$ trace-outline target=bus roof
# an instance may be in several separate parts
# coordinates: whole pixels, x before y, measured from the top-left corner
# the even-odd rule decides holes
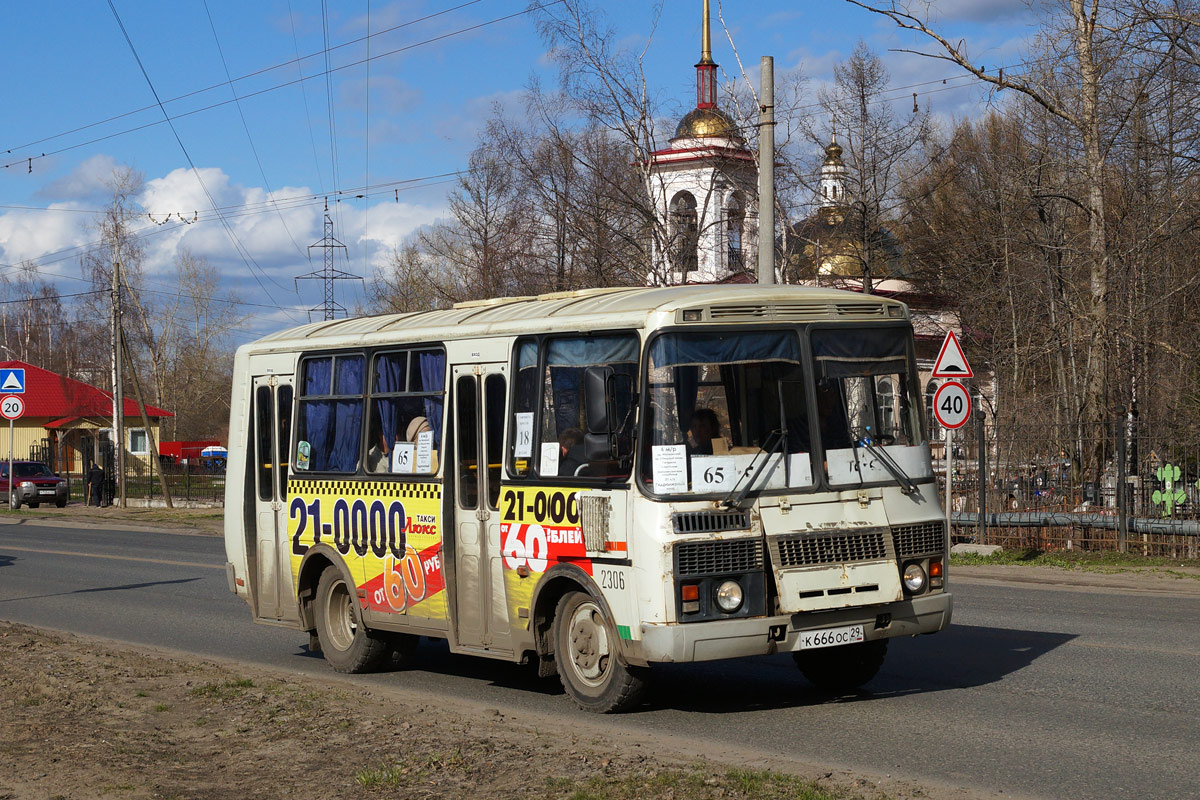
[[[878,296],[839,290],[786,285],[718,284],[663,287],[627,287],[597,288],[532,296],[508,297],[459,303],[448,309],[406,313],[395,313],[310,323],[271,334],[247,346],[254,350],[304,349],[371,344],[381,340],[392,341],[414,340],[431,341],[499,335],[646,327],[658,315],[657,324],[675,321],[713,324],[782,321],[851,320],[868,321],[909,316],[901,302]],[[685,321],[680,312],[692,312]]]

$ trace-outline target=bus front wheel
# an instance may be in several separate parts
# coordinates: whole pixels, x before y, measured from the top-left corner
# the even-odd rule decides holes
[[[639,703],[647,687],[647,669],[628,666],[621,658],[615,628],[597,601],[587,593],[574,591],[565,594],[557,604],[553,632],[556,665],[564,690],[581,709],[601,713],[617,712],[629,709]]]
[[[807,679],[818,688],[827,691],[847,691],[859,688],[873,678],[881,668],[886,654],[887,639],[878,639],[860,643],[827,648],[797,651],[793,655],[795,662]]]
[[[375,636],[362,624],[356,594],[335,566],[327,566],[321,574],[318,584],[315,606],[315,620],[322,653],[329,664],[338,672],[357,673],[378,670],[391,655],[391,646],[385,639]]]

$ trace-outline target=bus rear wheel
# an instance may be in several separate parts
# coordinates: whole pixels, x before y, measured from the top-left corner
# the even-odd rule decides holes
[[[391,655],[391,646],[386,640],[372,634],[362,623],[355,590],[347,584],[337,567],[329,566],[320,574],[315,603],[315,619],[322,654],[335,671],[346,673],[356,673],[374,671],[380,668]]]
[[[882,666],[886,653],[888,639],[878,639],[860,643],[828,648],[797,651],[792,654],[796,664],[808,680],[818,688],[827,691],[848,691],[856,689],[874,678]]]
[[[565,594],[557,604],[553,632],[556,665],[564,690],[581,709],[599,713],[609,713],[627,710],[640,703],[648,684],[648,669],[628,666],[620,657],[615,628],[598,602],[586,592],[573,591]]]

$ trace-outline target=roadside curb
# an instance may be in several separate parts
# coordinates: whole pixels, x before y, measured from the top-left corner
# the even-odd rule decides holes
[[[11,527],[27,527],[31,526],[63,528],[78,530],[109,530],[132,531],[213,537],[223,536],[223,532],[184,524],[178,525],[164,525],[160,523],[150,522],[143,523],[123,517],[87,516],[81,515],[77,518],[51,517],[41,518],[33,516],[14,516],[0,515],[0,528]]]
[[[1137,567],[1107,572],[1063,569],[1052,567],[1013,565],[979,566],[975,565],[952,565],[950,569],[950,581],[960,580],[1039,586],[1043,588],[1086,588],[1127,592],[1200,596],[1200,572],[1192,567]]]

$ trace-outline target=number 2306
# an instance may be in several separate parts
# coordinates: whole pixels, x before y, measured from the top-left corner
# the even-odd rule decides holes
[[[616,570],[602,569],[599,572],[600,585],[602,589],[625,590],[625,577],[624,573]]]

